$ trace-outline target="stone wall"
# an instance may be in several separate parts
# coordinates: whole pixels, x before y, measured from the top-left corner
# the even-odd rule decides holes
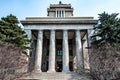
[[[112,79],[116,80],[120,80],[120,49],[112,47],[108,45],[104,45],[106,46],[98,47],[93,47],[90,49],[91,51],[89,55],[90,57],[90,68],[91,74],[94,79],[95,80],[110,80]]]

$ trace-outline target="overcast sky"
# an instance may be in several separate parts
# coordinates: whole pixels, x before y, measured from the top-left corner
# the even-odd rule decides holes
[[[4,0],[0,0],[0,18],[7,15],[12,14],[16,16],[20,20],[24,20],[26,16],[27,17],[31,17],[36,16],[36,17],[47,16],[47,8],[48,8],[50,4],[57,4],[60,2],[58,1],[62,1],[63,4],[71,4],[74,9],[74,16],[92,16],[96,19],[98,18],[98,14],[103,12],[104,11],[108,12],[109,13],[120,13],[120,0]],[[120,18],[120,15],[119,16]]]

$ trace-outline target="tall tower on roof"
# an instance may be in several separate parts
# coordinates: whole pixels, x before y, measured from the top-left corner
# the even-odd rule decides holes
[[[50,6],[47,10],[49,18],[50,17],[54,17],[58,18],[69,17],[73,16],[73,7],[72,9],[71,4],[63,4],[60,0],[59,4],[50,4]]]

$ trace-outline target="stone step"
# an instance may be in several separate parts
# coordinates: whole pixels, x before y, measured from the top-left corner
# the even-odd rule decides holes
[[[71,72],[66,73],[62,72],[58,72],[52,73],[43,72],[41,73],[33,73],[25,77],[23,77],[19,80],[90,80],[88,77],[88,76],[77,74],[79,73]]]

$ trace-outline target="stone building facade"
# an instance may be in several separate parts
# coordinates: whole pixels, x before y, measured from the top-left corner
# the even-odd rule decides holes
[[[32,43],[27,46],[31,46],[33,48],[32,50],[28,50],[28,54],[30,57],[29,61],[30,61],[29,69],[38,72],[65,72],[76,71],[81,72],[85,69],[89,69],[89,63],[88,48],[86,48],[90,46],[90,35],[91,37],[93,27],[97,24],[97,20],[94,20],[93,17],[74,17],[73,14],[73,9],[71,6],[71,4],[62,4],[60,1],[59,4],[50,4],[49,8],[47,10],[48,14],[47,17],[27,17],[26,20],[22,20],[21,22],[24,27],[24,29],[29,38],[32,39]]]

